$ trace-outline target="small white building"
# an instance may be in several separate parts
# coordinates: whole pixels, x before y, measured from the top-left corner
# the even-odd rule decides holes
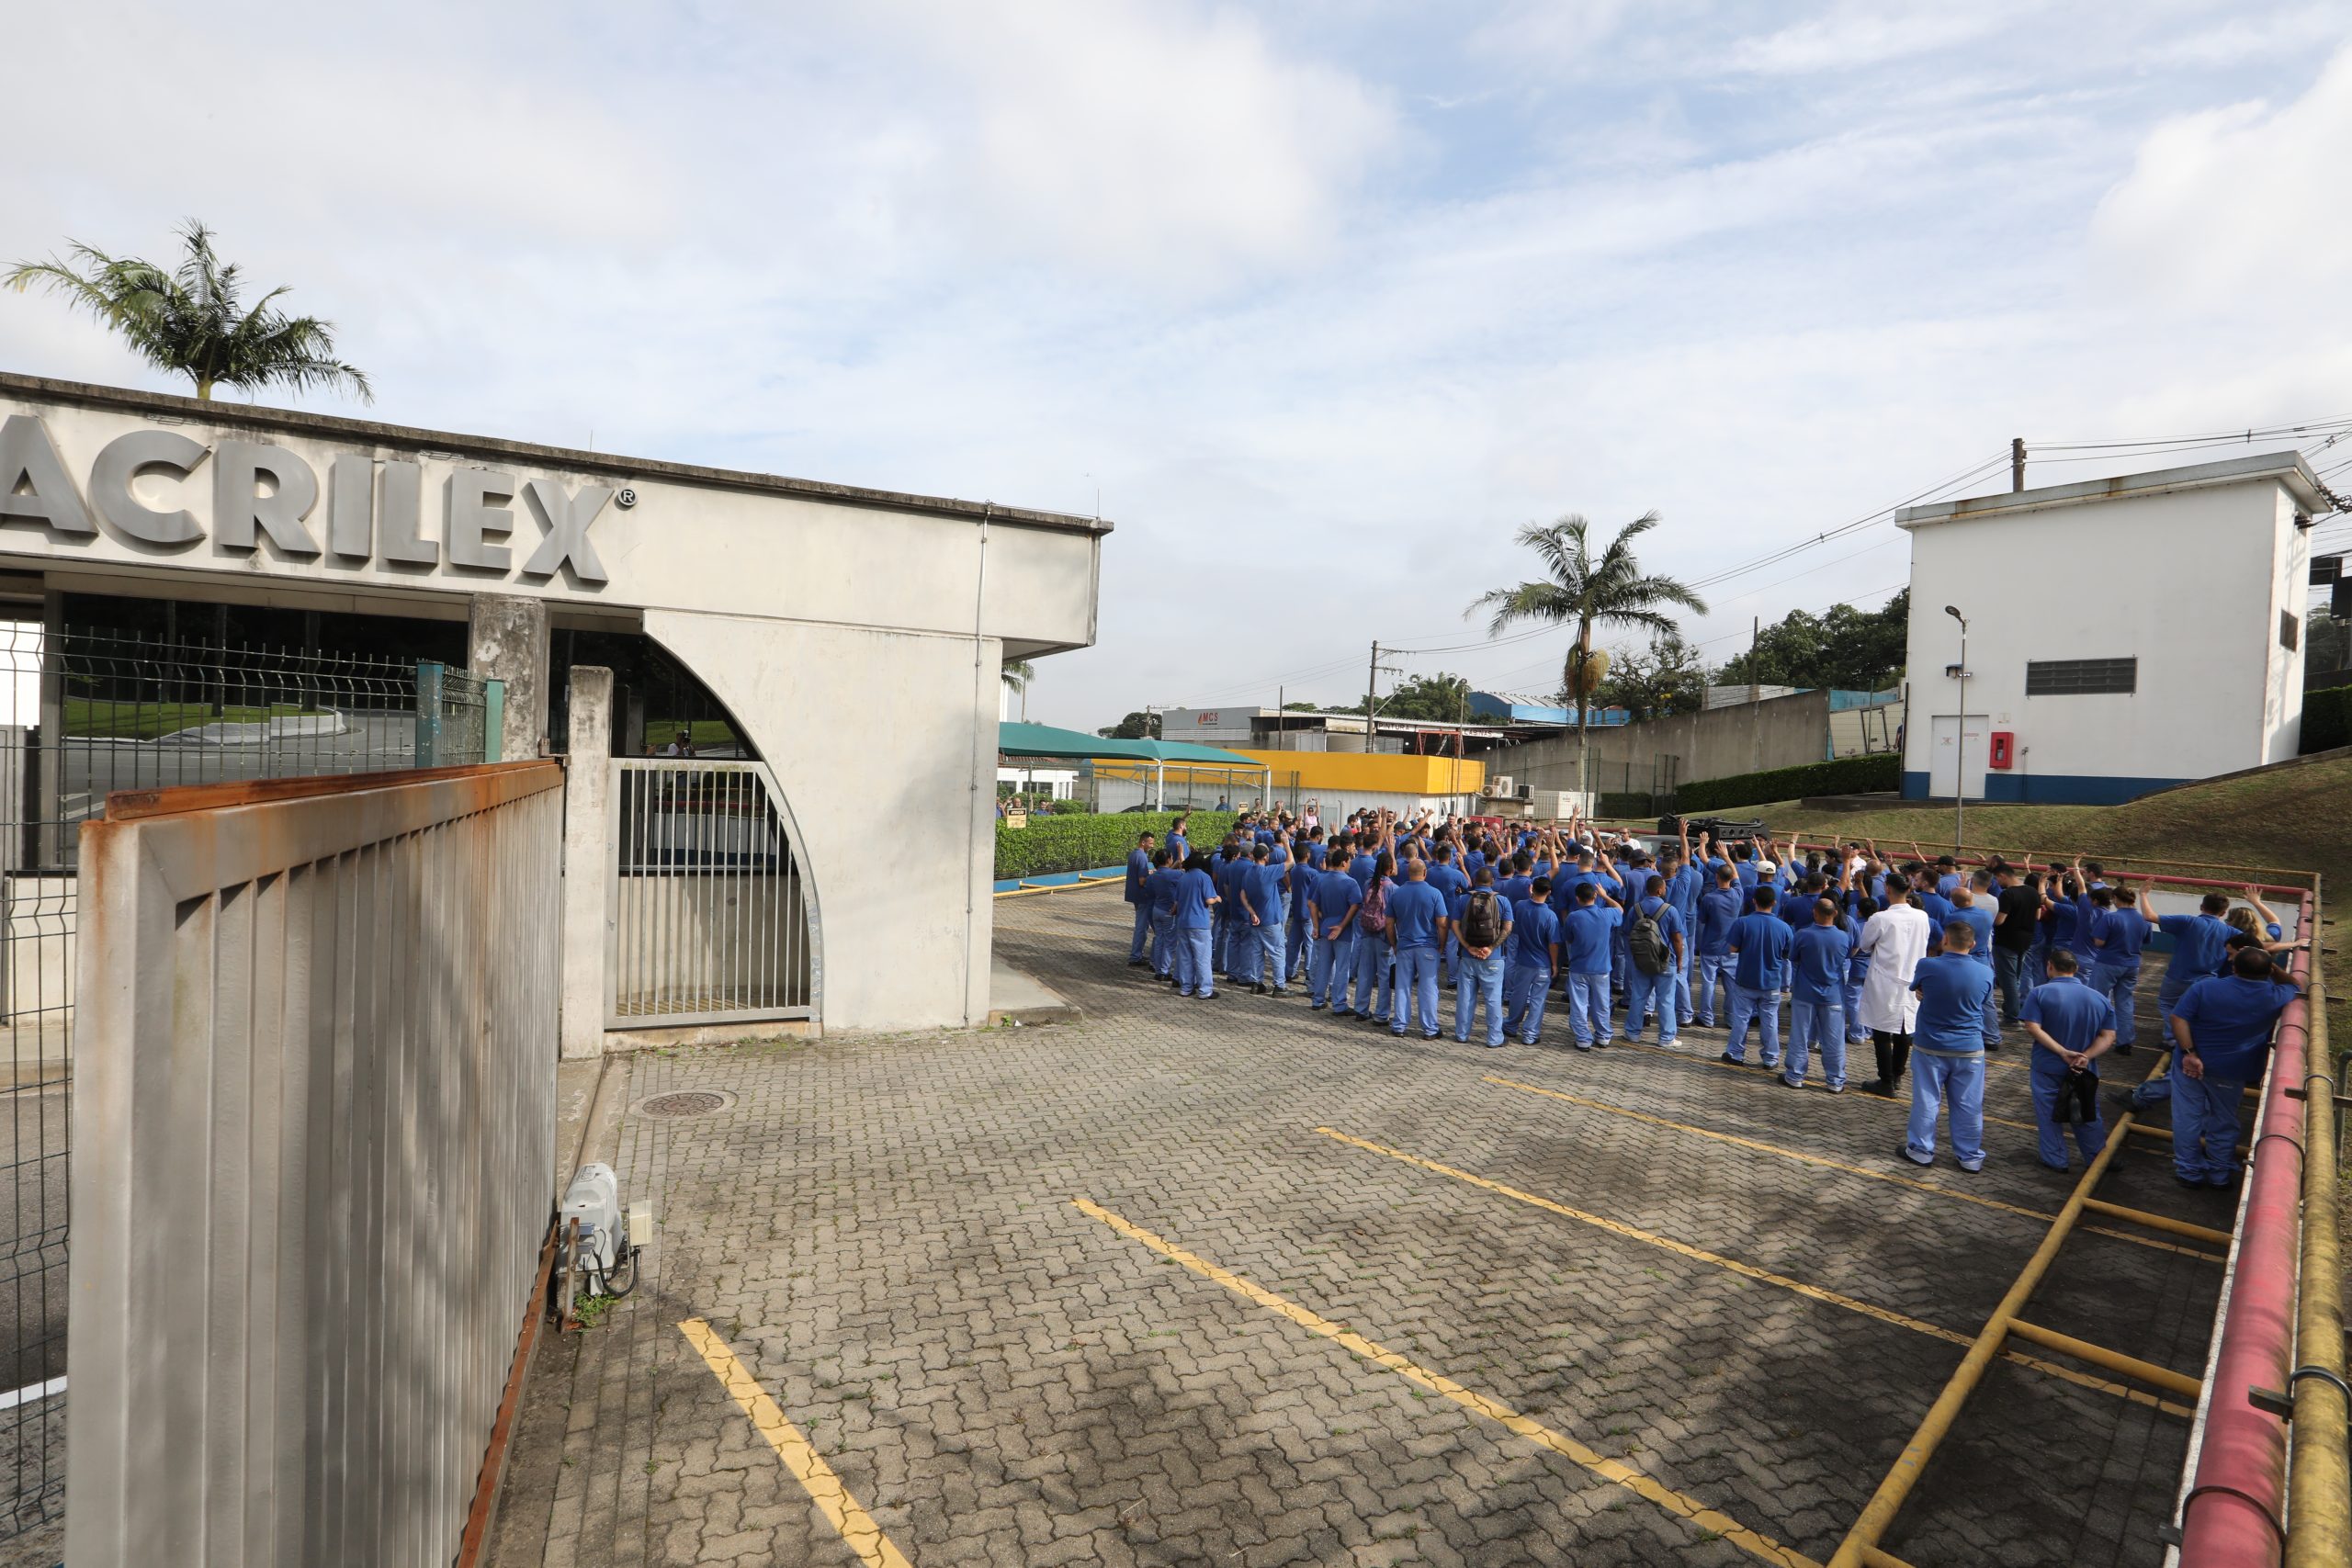
[[[2121,802],[2163,787],[2292,758],[2300,741],[2311,515],[2327,509],[2321,486],[2299,452],[2287,451],[1902,509],[1894,519],[1913,538],[1904,796],[2087,804]],[[1946,606],[1966,617],[1965,706],[1962,703],[1962,626]]]

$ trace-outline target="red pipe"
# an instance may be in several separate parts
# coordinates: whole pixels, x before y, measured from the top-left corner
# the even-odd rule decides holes
[[[2207,1410],[2191,1486],[2182,1506],[2182,1568],[2255,1568],[2281,1562],[2288,1439],[2285,1420],[2254,1406],[2246,1396],[2251,1387],[2284,1390],[2292,1359],[2300,1233],[2303,1104],[2286,1091],[2301,1084],[2309,1033],[2308,1002],[2300,997],[2282,1013],[2255,1142],[2234,1269],[2218,1315],[2220,1339],[2205,1402]],[[2293,968],[2299,982],[2309,983],[2309,953],[2298,952]],[[2301,930],[2312,930],[2313,910],[2307,894],[2300,906]]]

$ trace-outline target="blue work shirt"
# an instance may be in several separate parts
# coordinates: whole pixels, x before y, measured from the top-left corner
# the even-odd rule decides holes
[[[1470,879],[1456,866],[1450,862],[1436,862],[1430,864],[1426,879],[1429,885],[1449,898],[1467,890]]]
[[[1245,858],[1238,856],[1230,860],[1221,861],[1216,867],[1214,877],[1219,896],[1225,902],[1224,913],[1229,918],[1239,915],[1238,905],[1241,890],[1254,863]]]
[[[1846,931],[1851,942],[1849,975],[1849,984],[1858,986],[1866,981],[1871,960],[1871,954],[1859,951],[1863,931],[1862,922],[1849,914],[1841,918],[1841,929]]]
[[[1183,833],[1171,830],[1168,837],[1166,846],[1170,851],[1171,862],[1180,863],[1189,856],[1189,840]]]
[[[1495,885],[1496,892],[1513,907],[1531,897],[1532,877],[1529,874],[1515,874],[1499,880]]]
[[[1937,880],[1936,888],[1937,894],[1948,897],[1960,886],[1961,876],[1957,872],[1940,874]]]
[[[1396,881],[1386,896],[1386,910],[1391,922],[1391,932],[1397,947],[1434,945],[1438,940],[1438,921],[1448,917],[1445,896],[1425,881]]]
[[[1945,1055],[1978,1055],[1984,1050],[1984,1002],[1995,985],[1993,968],[1954,953],[1924,957],[1916,969],[1912,990],[1921,998],[1914,1031],[1916,1049]]]
[[[1317,879],[1313,895],[1316,909],[1317,935],[1319,940],[1330,940],[1333,926],[1350,919],[1362,903],[1364,890],[1347,871],[1326,871]],[[1347,931],[1343,928],[1339,934],[1344,939]]]
[[[1137,848],[1130,852],[1126,863],[1124,898],[1130,904],[1148,902],[1149,896],[1144,886],[1152,874],[1149,852]]]
[[[1567,971],[1578,975],[1609,975],[1611,968],[1611,938],[1621,919],[1620,909],[1596,901],[1589,905],[1578,905],[1565,916],[1562,925]]]
[[[2059,923],[2063,942],[2086,965],[2095,956],[2093,923],[2099,913],[2086,894],[2071,901],[2071,919],[2062,911]]]
[[[1990,967],[1993,963],[1993,935],[1995,908],[1988,901],[1979,900],[1963,908],[1955,908],[1951,918],[1951,921],[1967,925],[1974,934],[1975,944],[1967,956]]]
[[[2195,980],[2216,974],[2225,958],[2227,942],[2233,931],[2224,919],[2200,912],[2193,915],[2168,915],[2158,918],[2157,928],[2174,940],[2174,949],[2168,964],[2163,989],[2178,998]]]
[[[2066,1050],[2080,1052],[2087,1050],[2100,1032],[2116,1027],[2116,1015],[2109,999],[2082,982],[2078,976],[2053,976],[2035,987],[2019,1004],[2018,1016],[2025,1022],[2037,1023]],[[2041,1070],[2063,1069],[2064,1064],[2036,1040],[2034,1062]]]
[[[1731,928],[1728,945],[1738,953],[1734,973],[1734,983],[1749,990],[1777,992],[1781,987],[1784,964],[1792,941],[1789,926],[1770,911],[1756,911],[1740,917]]]
[[[1792,997],[1794,1001],[1816,1006],[1842,1002],[1848,966],[1855,938],[1839,925],[1811,924],[1796,931],[1792,939]]]
[[[1326,845],[1318,841],[1311,841],[1303,852],[1306,863],[1319,873],[1326,868],[1328,851]]]
[[[1370,852],[1358,852],[1354,856],[1347,868],[1347,874],[1358,883],[1360,890],[1368,891],[1377,870],[1377,857]]]
[[[2258,1075],[2270,1045],[2273,1029],[2284,1007],[2298,994],[2293,987],[2268,980],[2248,980],[2233,976],[2199,979],[2171,1010],[2171,1015],[2188,1021],[2191,1038],[2208,1076],[2226,1082],[2245,1083]]]
[[[1176,905],[1178,891],[1185,873],[1181,866],[1171,862],[1169,865],[1156,870],[1147,881],[1155,915],[1171,914]]]
[[[1931,892],[1921,892],[1917,896],[1923,908],[1932,922],[1934,940],[1939,943],[1942,928],[1951,922],[1954,914],[1954,908],[1951,902],[1939,894]]]
[[[1531,897],[1511,907],[1511,938],[1514,963],[1521,964],[1541,964],[1548,970],[1554,964],[1552,948],[1563,936],[1559,914],[1549,902],[1538,904]]]
[[[1180,930],[1205,929],[1211,924],[1210,905],[1217,895],[1213,878],[1205,871],[1188,871],[1178,880],[1173,926]]]
[[[1756,860],[1747,859],[1734,862],[1738,883],[1743,889],[1752,889],[1758,882],[1759,874]]]
[[[2095,911],[2091,934],[2098,963],[2118,967],[2138,964],[2150,930],[2148,921],[2136,907]]]
[[[1240,881],[1240,892],[1245,896],[1250,908],[1247,912],[1236,910],[1236,918],[1247,920],[1253,914],[1260,923],[1272,923],[1282,917],[1282,879],[1283,868],[1270,862],[1264,863],[1251,863],[1250,870]]]
[[[1737,888],[1717,886],[1701,894],[1697,901],[1696,944],[1699,954],[1718,958],[1727,952],[1731,930],[1741,916],[1742,895]]]
[[[1705,885],[1694,867],[1685,865],[1668,880],[1666,896],[1680,918],[1686,933],[1694,931],[1697,901]]]

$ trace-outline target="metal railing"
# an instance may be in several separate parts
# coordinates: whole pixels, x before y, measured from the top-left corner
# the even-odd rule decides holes
[[[816,977],[805,886],[775,787],[764,762],[619,757],[612,761],[613,853],[608,940],[609,1028],[647,1028],[814,1017]]]
[[[263,1567],[453,1561],[476,1488],[552,1212],[562,771],[527,761],[394,784],[328,780],[289,799],[282,785],[236,792],[254,803],[200,807],[167,793],[83,829],[85,915],[78,982],[74,1342],[70,1346],[68,1553],[75,1563]]]

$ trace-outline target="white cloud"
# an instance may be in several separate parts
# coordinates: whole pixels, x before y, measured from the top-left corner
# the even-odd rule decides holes
[[[1944,0],[1893,6],[1885,0],[1843,0],[1822,13],[1762,37],[1743,40],[1731,52],[1730,61],[1735,69],[1771,74],[1849,71],[1939,50],[1991,33],[2007,24],[2013,7],[1983,3],[1957,6]]]
[[[2352,146],[2352,44],[2338,51],[2304,95],[2280,107],[2254,101],[2186,115],[2163,122],[2144,140],[2132,171],[2099,203],[2092,229],[2098,259],[2113,278],[2180,309],[2235,313],[2267,299],[2296,312],[2333,299],[2336,321],[2345,320],[2345,255],[2352,247],[2352,210],[2341,199],[2344,152]]]

